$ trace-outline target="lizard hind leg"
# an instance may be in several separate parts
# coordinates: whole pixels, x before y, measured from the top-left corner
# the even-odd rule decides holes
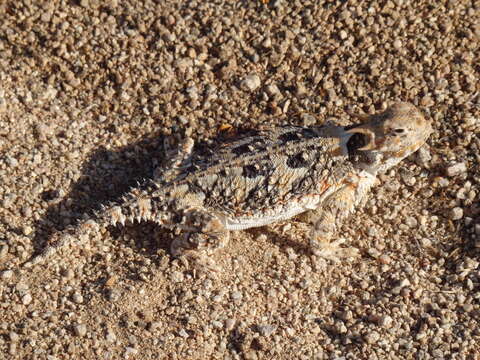
[[[214,251],[223,247],[229,242],[229,232],[224,226],[218,217],[203,209],[199,208],[192,208],[184,211],[181,227],[184,232],[171,243],[171,252],[173,256],[186,259],[188,261],[193,263],[194,268],[200,271],[218,271],[218,267],[210,256]]]

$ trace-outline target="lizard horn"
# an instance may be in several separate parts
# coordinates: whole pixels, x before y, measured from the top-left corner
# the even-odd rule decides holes
[[[371,120],[371,115],[367,114],[363,114],[355,113],[351,111],[347,110],[347,114],[358,119],[363,123],[367,122],[367,121]]]

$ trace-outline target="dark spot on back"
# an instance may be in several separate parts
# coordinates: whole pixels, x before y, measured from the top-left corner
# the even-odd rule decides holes
[[[304,138],[309,139],[313,138],[318,137],[317,133],[312,129],[308,128],[303,128],[301,132],[304,137]]]
[[[296,154],[289,157],[286,162],[287,166],[291,168],[298,168],[305,167],[309,165],[309,160],[308,156],[305,152],[301,152]]]
[[[300,140],[300,137],[298,133],[296,132],[288,132],[279,136],[279,139],[283,142],[288,142],[293,141]]]
[[[247,165],[243,167],[243,170],[242,175],[247,178],[254,178],[258,176],[259,175],[257,166],[253,165]]]
[[[237,155],[243,155],[248,153],[251,152],[250,144],[244,144],[242,145],[241,145],[232,149],[232,152]]]
[[[242,175],[247,178],[251,178],[249,179],[255,178],[259,176],[267,176],[272,169],[268,170],[268,166],[262,166],[262,164],[258,163],[256,164],[245,165],[242,170]]]

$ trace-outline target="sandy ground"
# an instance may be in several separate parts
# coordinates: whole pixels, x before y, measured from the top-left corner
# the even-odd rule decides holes
[[[480,181],[480,64],[480,1],[281,1],[157,1],[111,0],[33,1],[0,1],[0,359],[480,359],[480,210],[479,203]],[[234,234],[229,246],[214,256],[223,270],[214,276],[200,279],[167,251],[173,234],[149,224],[104,229],[89,245],[32,269],[22,270],[19,265],[46,244],[50,236],[105,203],[116,199],[138,180],[149,176],[164,162],[163,140],[189,134],[196,139],[216,139],[222,124],[237,129],[276,124],[314,124],[331,118],[345,125],[352,121],[346,110],[374,112],[397,100],[415,102],[434,122],[435,132],[421,151],[384,175],[366,203],[344,225],[338,234],[360,250],[360,258],[334,263],[315,258],[308,252],[305,225],[298,220]]]

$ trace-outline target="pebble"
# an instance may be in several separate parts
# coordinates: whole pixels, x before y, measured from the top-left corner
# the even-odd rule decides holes
[[[378,325],[382,326],[384,328],[390,328],[393,323],[393,320],[391,316],[387,315],[382,315],[384,316],[380,316],[378,321]]]
[[[22,303],[25,305],[29,305],[32,301],[33,300],[31,295],[32,294],[29,293],[25,294],[22,298]]]
[[[277,328],[275,325],[263,324],[264,325],[260,325],[257,327],[259,332],[262,336],[268,337],[272,335],[276,330]]]
[[[181,329],[178,334],[180,334],[178,335],[184,338],[188,338],[189,336],[189,334],[183,329]]]
[[[242,293],[237,291],[233,291],[231,295],[232,300],[236,301],[240,301],[243,297]]]
[[[157,321],[155,321],[150,323],[149,322],[148,330],[150,331],[154,331],[160,329],[162,327],[162,323]]]
[[[223,328],[223,323],[221,321],[215,320],[211,322],[212,326],[215,328],[219,329]]]
[[[16,332],[12,331],[9,334],[10,341],[14,342],[18,342],[20,338],[18,334]]]
[[[85,324],[76,324],[74,327],[75,334],[80,337],[84,337],[85,336],[87,332],[87,328]]]
[[[4,112],[5,111],[7,107],[7,103],[4,97],[4,93],[3,90],[0,89],[0,113]]]
[[[393,47],[398,50],[399,49],[403,48],[402,47],[402,41],[400,39],[396,39],[393,43]]]
[[[82,295],[79,293],[74,293],[72,297],[72,299],[75,303],[79,304],[83,303],[84,300]]]
[[[256,74],[250,74],[243,79],[240,84],[240,88],[245,91],[253,91],[260,87],[261,83],[260,77]]]
[[[125,358],[127,358],[127,359],[138,354],[138,350],[136,348],[130,347],[126,347],[125,350]]]
[[[193,66],[193,64],[192,59],[188,58],[183,58],[181,59],[180,59],[175,62],[175,65],[180,71],[184,71],[189,68]]]
[[[437,182],[440,187],[447,187],[450,183],[451,182],[447,179],[442,177],[438,177],[440,178],[437,178]]]
[[[6,270],[1,273],[1,277],[3,280],[7,280],[11,278],[12,278],[12,277],[14,273],[12,270]]]
[[[451,209],[450,214],[450,219],[453,220],[458,220],[462,219],[463,215],[463,209],[459,207],[454,207],[456,208]]]
[[[5,195],[2,202],[2,206],[5,208],[9,208],[10,206],[14,204],[14,203],[17,198],[18,197],[14,194],[10,193]]]
[[[456,163],[451,165],[446,168],[446,171],[447,175],[451,177],[459,175],[467,171],[467,168],[465,163],[463,162],[459,162],[461,163]]]
[[[52,135],[52,129],[43,123],[37,123],[35,127],[35,133],[39,140],[44,140],[48,138],[48,136]]]
[[[430,162],[432,158],[431,154],[429,150],[425,145],[418,150],[416,154],[416,158],[417,162],[420,166],[428,168]]]
[[[269,96],[273,96],[281,93],[277,85],[275,84],[270,84],[265,87],[265,91]]]
[[[170,276],[171,280],[176,283],[183,282],[184,280],[184,274],[182,272],[178,271],[173,271]]]
[[[1,259],[5,258],[9,251],[9,249],[8,245],[4,245],[0,246],[0,259]]]
[[[380,335],[379,333],[375,331],[372,331],[370,332],[364,336],[364,339],[366,343],[371,344],[378,342],[379,338],[380,340]]]
[[[231,318],[225,321],[225,329],[228,331],[232,330],[235,326],[236,322],[236,320]]]
[[[107,295],[108,300],[112,302],[115,302],[119,300],[121,296],[121,292],[120,290],[116,288],[111,288],[113,289],[109,289]]]
[[[106,335],[106,341],[111,342],[109,343],[113,343],[115,342],[117,338],[115,333],[110,329],[108,329]]]
[[[385,254],[383,254],[378,257],[378,261],[382,264],[387,265],[391,263],[392,261],[391,257]]]
[[[31,226],[25,225],[26,226],[22,226],[22,233],[26,236],[30,235],[33,231],[33,228]]]
[[[418,226],[418,221],[413,217],[407,217],[405,221],[406,225],[410,227],[411,228],[417,228]]]

